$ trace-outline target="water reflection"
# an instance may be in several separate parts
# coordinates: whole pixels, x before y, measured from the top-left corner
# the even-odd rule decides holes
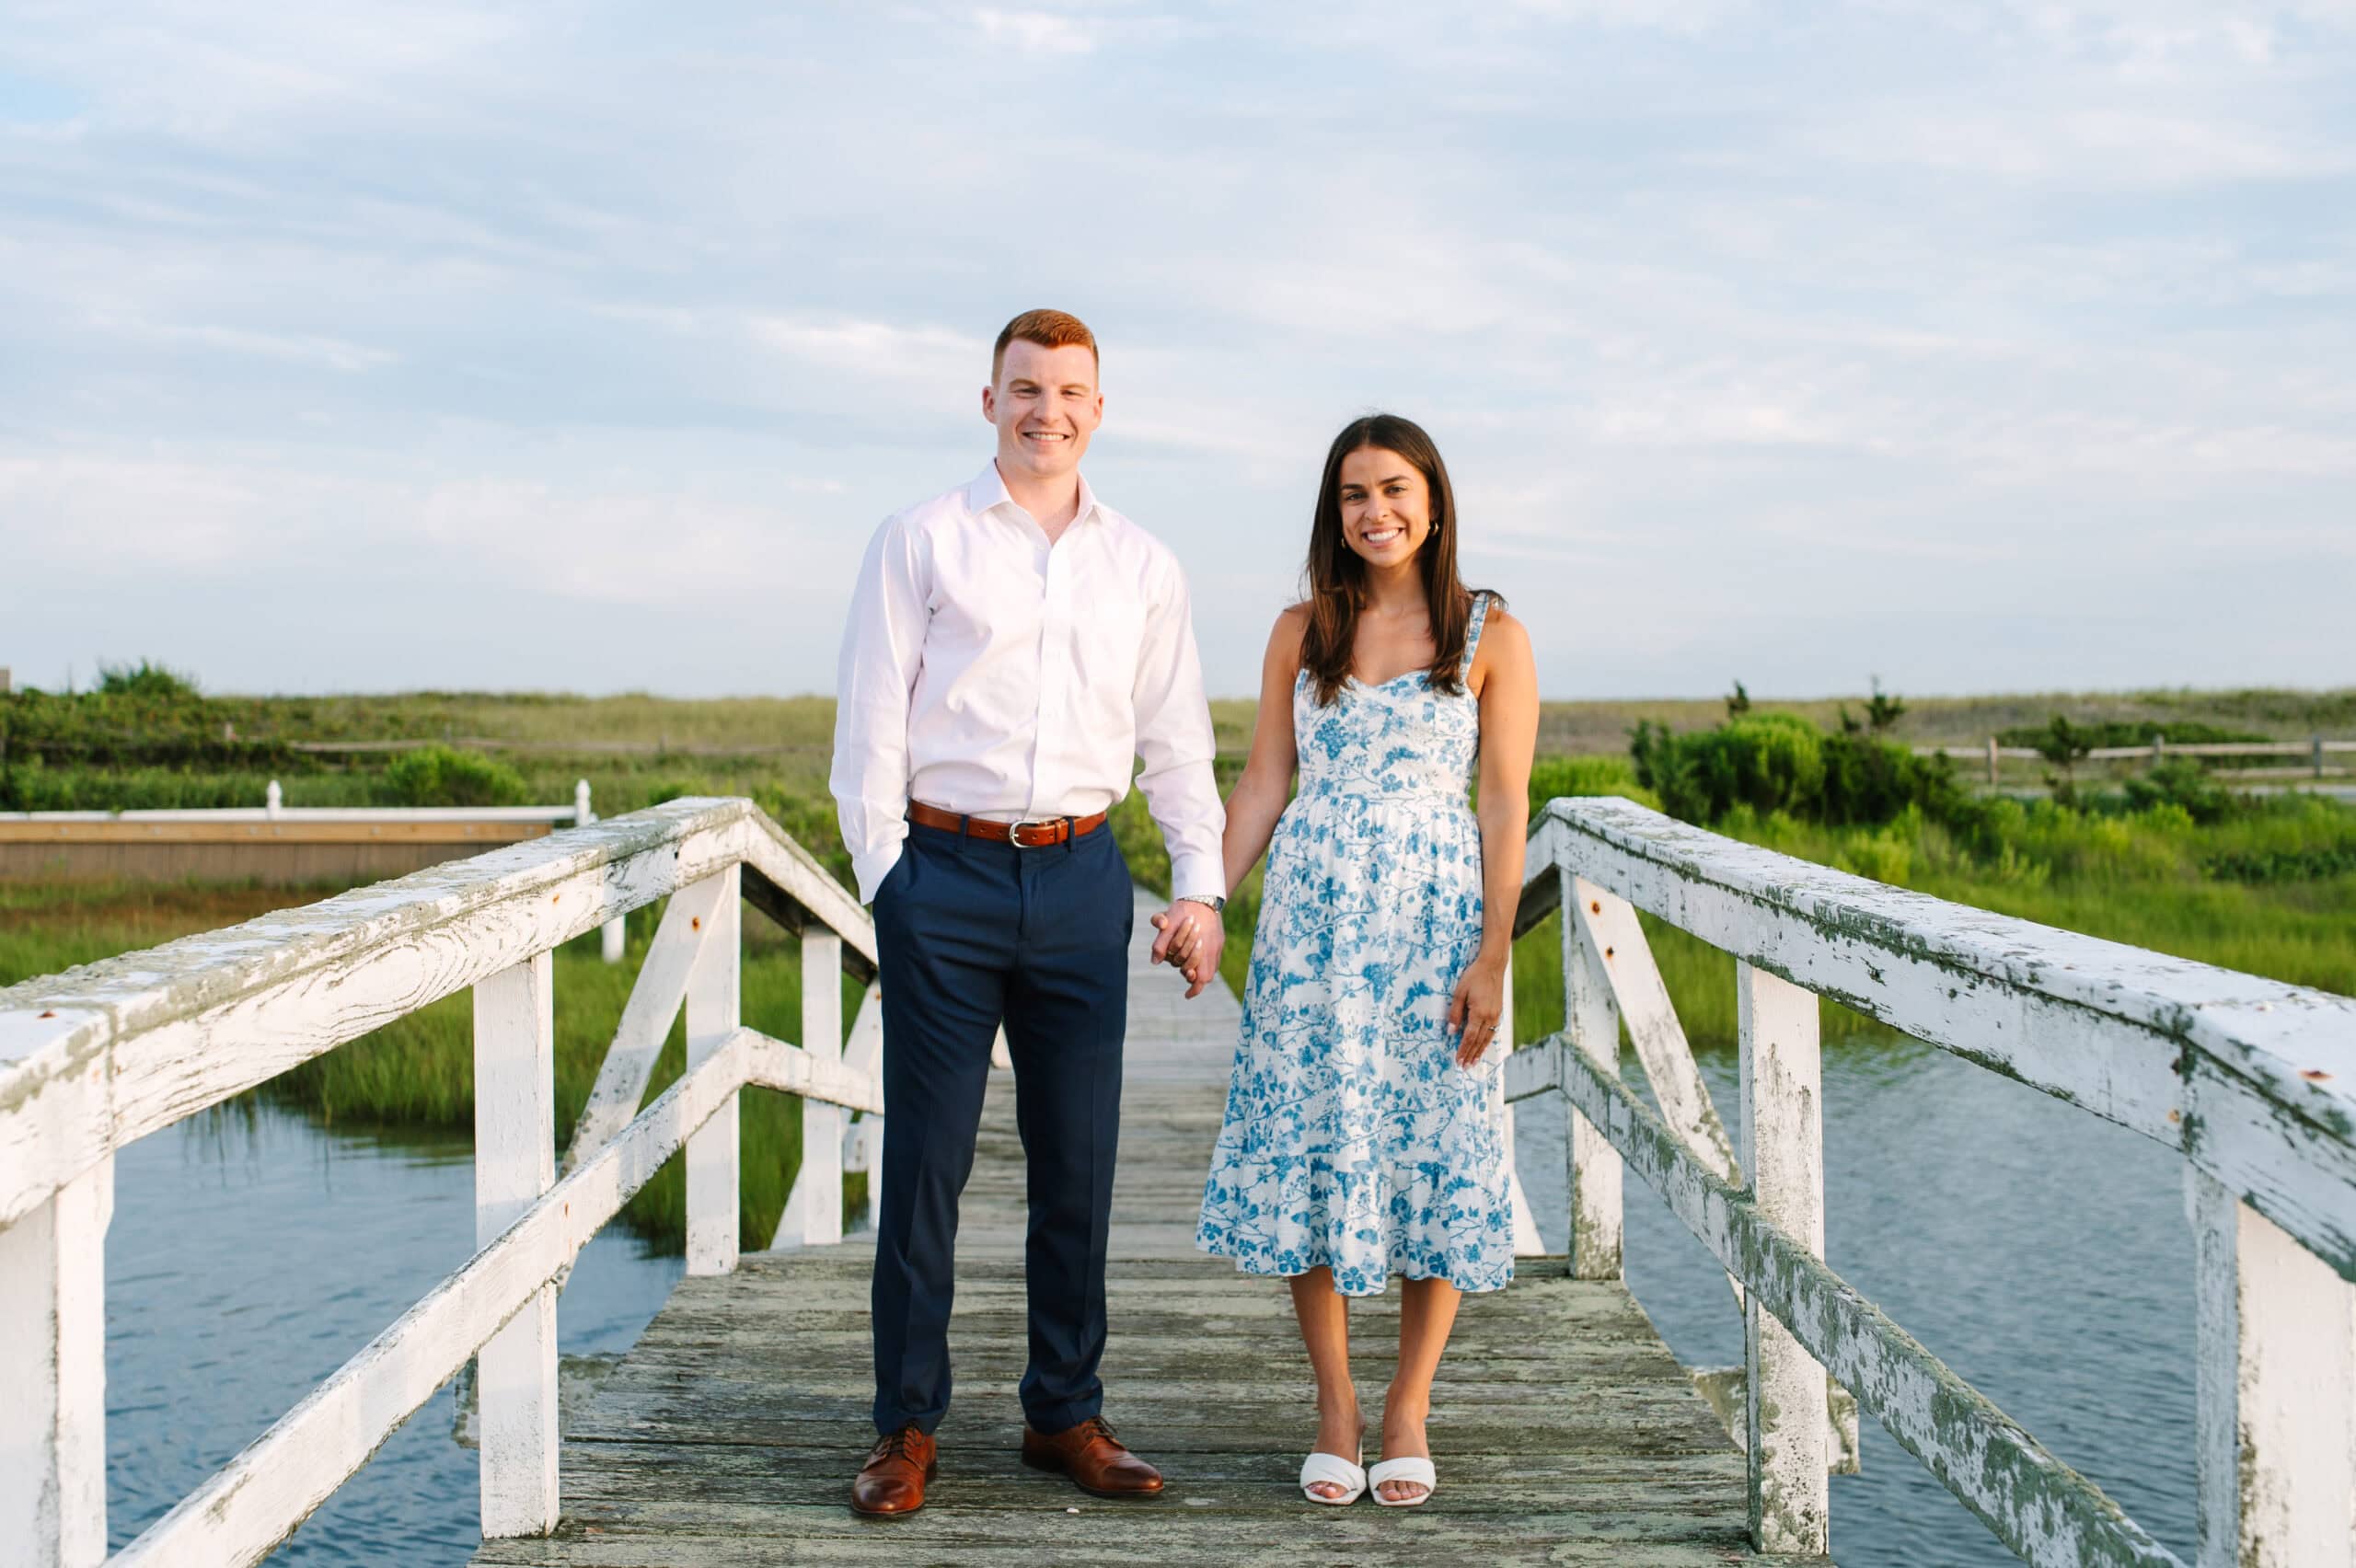
[[[2097,1482],[2154,1537],[2189,1561],[2194,1532],[2192,1238],[2181,1207],[2182,1160],[2154,1143],[1906,1036],[1878,1034],[1834,1041],[1823,1052],[1828,1261],[1893,1319],[2064,1460]],[[1831,1482],[1833,1555],[1851,1568],[1992,1568],[2017,1561],[1877,1424],[1865,1422],[1863,1474]],[[1721,1269],[1637,1178],[1626,1190],[1626,1272],[1632,1290],[1686,1366],[1740,1364],[1742,1328]],[[1545,1240],[1559,1249],[1564,1237],[1563,1119],[1555,1102],[1530,1101],[1518,1114],[1519,1163]],[[1714,1101],[1737,1140],[1740,1104],[1735,1053],[1722,1050],[1698,1058]]]
[[[323,1130],[284,1110],[242,1101],[191,1119],[121,1151],[117,1162],[117,1206],[108,1242],[110,1525],[113,1546],[124,1544],[203,1481],[471,1254],[474,1230],[470,1144],[463,1136]],[[463,1564],[477,1546],[476,1456],[452,1442],[453,1394],[445,1387],[271,1561],[275,1564]],[[583,1253],[560,1303],[560,1342],[568,1354],[626,1349],[659,1308],[680,1272],[677,1259],[642,1257],[637,1243],[617,1229],[599,1237]]]

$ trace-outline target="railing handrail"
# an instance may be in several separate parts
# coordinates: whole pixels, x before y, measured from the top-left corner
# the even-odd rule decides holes
[[[882,1113],[880,1014],[873,987],[845,1055],[838,981],[845,950],[872,976],[875,930],[859,901],[748,801],[689,799],[427,870],[318,903],[0,990],[0,1384],[17,1396],[0,1416],[0,1535],[40,1565],[98,1563],[105,1550],[103,1239],[112,1206],[113,1151],[445,996],[473,987],[478,1247],[474,1255],[110,1562],[128,1567],[255,1563],[364,1464],[380,1443],[472,1356],[482,1366],[484,1534],[544,1534],[558,1519],[556,1293],[576,1253],[671,1157],[685,1151],[688,1273],[733,1270],[738,1252],[738,1091],[753,1085],[803,1096],[804,1159],[780,1236],[839,1240],[845,1111]],[[676,895],[655,937],[560,1179],[553,1147],[553,949],[664,895]],[[775,1041],[740,1020],[740,899],[803,932],[803,1043]],[[689,1048],[682,1077],[641,1110],[651,1057],[684,1003]]]
[[[1556,1090],[1569,1105],[1571,1271],[1583,1278],[1620,1277],[1622,1162],[1644,1179],[1733,1276],[1747,1316],[1744,1412],[1752,1545],[1762,1551],[1825,1552],[1828,1373],[2023,1559],[2041,1564],[2176,1563],[2176,1557],[1824,1264],[1818,998],[1826,997],[2164,1143],[2187,1156],[2187,1205],[2197,1239],[2200,1562],[2356,1562],[2346,1526],[2356,1486],[2356,1001],[1957,905],[1718,836],[1619,798],[1553,800],[1534,821],[1516,935],[1563,908],[1566,1029],[1506,1061],[1507,1100]],[[1639,907],[1734,955],[1740,1009],[1742,1149],[1736,1166],[1634,914]],[[1661,1106],[1657,1113],[1621,1078],[1619,1037],[1623,1016]]]
[[[1520,932],[1553,910],[1558,864],[1767,972],[2177,1149],[2296,1238],[2345,1278],[2356,1281],[2356,1000],[1958,905],[1715,835],[1621,798],[1553,800],[1534,821]]]
[[[560,805],[450,807],[248,807],[0,813],[0,823],[51,824],[144,823],[151,824],[216,824],[288,822],[375,824],[454,822],[537,824],[575,823],[576,806],[569,803]]]

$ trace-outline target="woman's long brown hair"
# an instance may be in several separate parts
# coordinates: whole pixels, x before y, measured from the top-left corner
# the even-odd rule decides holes
[[[1450,695],[1461,691],[1472,596],[1458,576],[1457,511],[1446,467],[1429,435],[1411,420],[1380,412],[1355,420],[1339,433],[1329,450],[1318,495],[1305,573],[1309,621],[1302,648],[1302,666],[1311,676],[1320,706],[1333,703],[1352,671],[1356,628],[1366,593],[1366,566],[1345,539],[1340,509],[1340,469],[1351,453],[1369,448],[1396,452],[1425,476],[1431,503],[1430,531],[1418,555],[1435,651],[1427,674],[1431,688]]]

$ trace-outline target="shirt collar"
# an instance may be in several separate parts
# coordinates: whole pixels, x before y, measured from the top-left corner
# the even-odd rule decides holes
[[[1014,505],[993,457],[967,487],[968,509],[977,517],[1002,504]],[[1087,521],[1097,513],[1099,504],[1085,477],[1078,475],[1079,493],[1075,525]]]

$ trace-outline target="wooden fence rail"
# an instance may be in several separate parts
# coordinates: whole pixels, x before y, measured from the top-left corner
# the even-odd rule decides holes
[[[0,992],[0,1563],[69,1568],[109,1562],[177,1568],[259,1562],[471,1357],[479,1357],[482,1528],[489,1536],[543,1534],[558,1521],[556,1288],[581,1248],[672,1155],[685,1149],[689,1272],[733,1271],[738,1251],[737,1091],[749,1084],[803,1095],[809,1149],[790,1202],[804,1241],[839,1238],[846,1112],[864,1112],[862,1149],[883,1109],[874,1030],[840,1051],[839,973],[873,974],[872,924],[856,900],[747,801],[686,799]],[[223,1469],[110,1560],[106,1553],[103,1262],[115,1150],[444,997],[471,986],[475,999],[478,1251]],[[552,949],[665,895],[673,899],[560,1177],[553,1145]],[[799,1046],[749,1030],[739,1018],[739,910],[745,901],[803,933],[804,1008]],[[641,1110],[652,1053],[684,1006],[689,1060],[683,1078]]]
[[[1746,1310],[1746,1420],[1753,1544],[1764,1552],[1827,1553],[1827,1373],[2024,1560],[2045,1565],[2177,1562],[2111,1502],[1893,1323],[1824,1263],[1817,997],[1832,999],[2181,1152],[2197,1242],[2200,1568],[2356,1568],[2356,1002],[1959,906],[1725,839],[1619,799],[1553,801],[1533,826],[1518,932],[1562,908],[1567,1027],[1507,1062],[1507,1099],[1557,1091],[1570,1107],[1571,1270],[1586,1278],[1620,1275],[1622,1170],[1644,1179],[1738,1282]],[[1743,1130],[1738,1159],[1729,1149],[1645,947],[1639,907],[1737,957]],[[1624,1015],[1660,1109],[1649,1106],[1622,1080],[1619,1028]]]
[[[2327,776],[2327,756],[2356,753],[2356,740],[2328,740],[2317,734],[2303,741],[2174,744],[2157,736],[2149,744],[2091,748],[2075,760],[2094,762],[2131,761],[2158,764],[2173,757],[2220,759],[2237,757],[2303,757],[2309,760],[2306,768],[2282,767],[2254,770],[2264,774]],[[1998,782],[2001,761],[2046,761],[2046,753],[2035,747],[2001,746],[1997,737],[1991,736],[1983,746],[1921,745],[1911,748],[1917,756],[1942,755],[1961,760],[1985,761],[1987,783]]]

